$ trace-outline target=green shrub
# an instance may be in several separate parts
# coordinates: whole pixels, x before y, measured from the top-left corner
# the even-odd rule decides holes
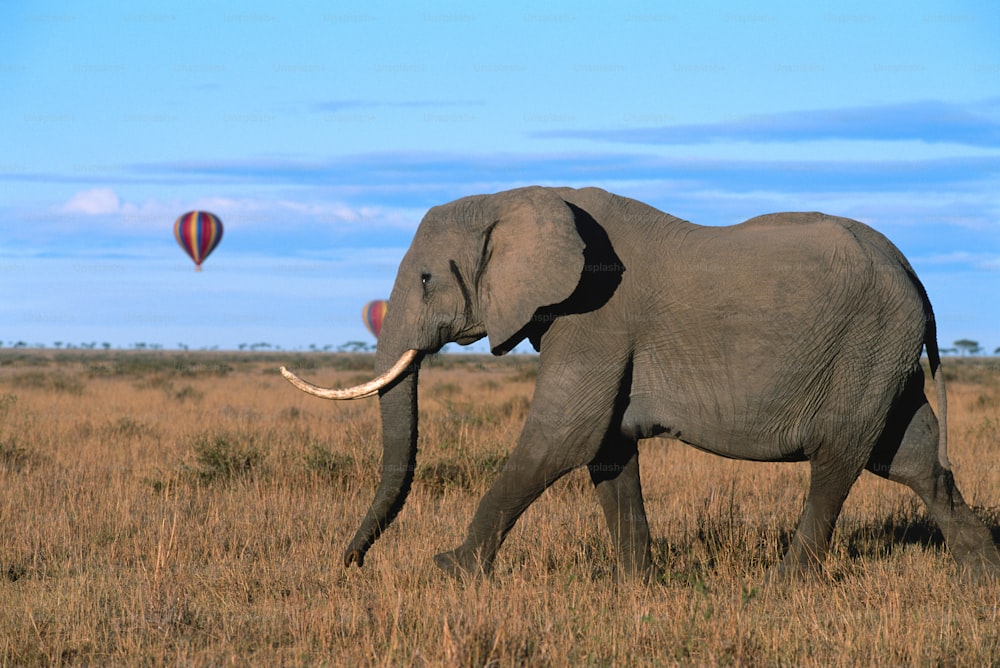
[[[330,479],[340,479],[350,475],[350,472],[356,471],[356,465],[353,457],[347,454],[334,452],[322,445],[314,442],[303,458],[306,468],[310,471]]]
[[[20,472],[38,462],[38,458],[34,451],[15,442],[0,442],[0,467],[6,468],[15,472]]]
[[[256,443],[256,438],[254,434],[212,433],[196,437],[193,447],[197,466],[193,468],[193,472],[199,480],[206,482],[223,481],[252,476],[258,472],[266,454],[265,450]]]

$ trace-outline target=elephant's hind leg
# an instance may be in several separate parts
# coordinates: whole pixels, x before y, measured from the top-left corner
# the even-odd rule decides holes
[[[940,528],[952,555],[959,567],[974,577],[989,576],[1000,579],[1000,552],[994,544],[989,530],[966,504],[955,482],[952,472],[943,468],[938,461],[938,423],[929,405],[924,401],[919,405],[906,426],[901,439],[890,439],[877,449],[868,465],[869,470],[881,476],[911,487],[925,503],[932,518]]]
[[[634,440],[619,437],[606,443],[596,459],[588,465],[591,478],[595,486],[599,502],[604,512],[622,573],[627,577],[646,580],[655,574],[650,551],[650,534],[642,496],[637,445]]]

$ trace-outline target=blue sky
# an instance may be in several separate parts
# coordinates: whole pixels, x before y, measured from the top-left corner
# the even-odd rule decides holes
[[[935,305],[943,347],[960,338],[976,339],[991,352],[1000,345],[1000,35],[1000,4],[981,2],[696,3],[511,2],[488,7],[466,3],[171,3],[33,2],[0,8],[0,190],[0,342],[178,346],[232,348],[261,341],[290,350],[370,339],[359,318],[365,300],[388,296],[397,266],[425,209],[463,196],[532,184],[605,187],[699,224],[722,225],[778,210],[819,210],[864,220],[889,236],[913,262]],[[225,222],[225,239],[199,274],[172,239],[172,220],[195,207],[213,211]]]

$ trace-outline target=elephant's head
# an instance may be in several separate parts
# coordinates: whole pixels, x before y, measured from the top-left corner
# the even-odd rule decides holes
[[[355,398],[380,394],[384,450],[381,481],[371,506],[345,554],[345,565],[361,564],[368,549],[403,506],[413,478],[417,441],[417,375],[422,355],[435,352],[448,342],[467,344],[488,336],[493,354],[504,354],[528,336],[536,343],[559,309],[539,313],[540,309],[566,303],[579,289],[577,299],[593,300],[593,290],[581,283],[596,234],[594,221],[551,189],[531,187],[496,194],[469,197],[433,208],[425,215],[399,268],[378,342],[375,381],[347,390],[321,390],[281,370],[299,388],[326,398]],[[578,296],[586,287],[587,297]]]

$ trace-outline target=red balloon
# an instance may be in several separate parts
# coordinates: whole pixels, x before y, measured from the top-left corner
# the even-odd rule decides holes
[[[367,328],[377,340],[378,338],[387,309],[388,303],[386,300],[373,300],[364,305],[362,312],[362,318]]]
[[[201,211],[192,211],[184,214],[175,221],[174,228],[174,235],[179,244],[195,263],[197,272],[201,270],[201,264],[218,245],[222,238],[223,228],[221,221],[212,213]]]

